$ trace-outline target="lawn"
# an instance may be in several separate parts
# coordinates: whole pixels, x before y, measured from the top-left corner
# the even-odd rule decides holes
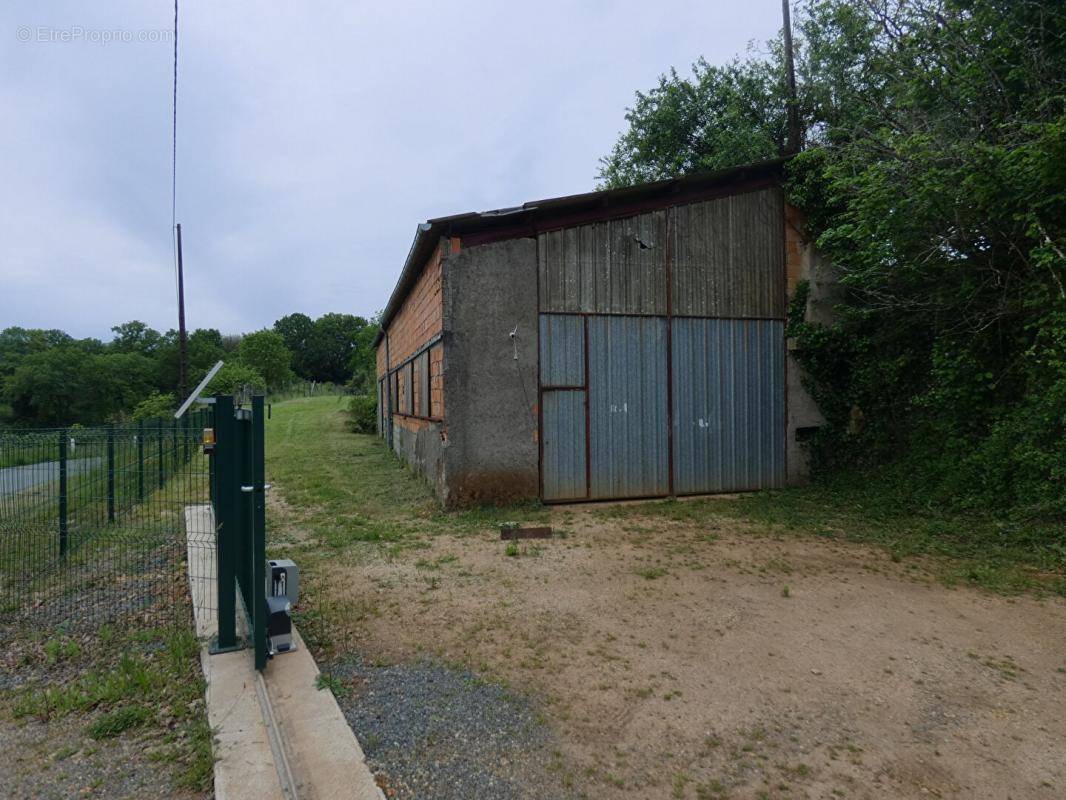
[[[270,554],[297,559],[305,591],[296,615],[383,784],[398,797],[645,797],[650,798],[1007,796],[1058,797],[1066,784],[1066,723],[1054,711],[1066,698],[1066,619],[1060,534],[989,519],[903,513],[839,487],[684,501],[442,512],[423,484],[374,437],[349,433],[339,398],[316,398],[276,404],[268,428]],[[494,526],[505,520],[552,524],[557,537],[537,542],[502,543]],[[501,703],[513,703],[537,728],[500,722]],[[445,740],[479,741],[489,736],[493,750],[448,751]],[[471,775],[491,775],[497,788],[483,791]],[[427,685],[452,687],[427,696]]]

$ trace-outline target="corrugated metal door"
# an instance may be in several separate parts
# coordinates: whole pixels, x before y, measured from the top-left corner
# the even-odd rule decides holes
[[[659,317],[589,316],[588,321],[589,434],[591,498],[620,498],[665,495],[669,488],[668,461],[667,371],[666,319]]]
[[[587,495],[587,471],[586,414],[585,319],[577,315],[541,314],[539,322],[539,348],[542,419],[541,477],[543,499],[550,501],[585,499]]]
[[[542,481],[543,499],[550,501],[586,499],[587,495],[585,400],[586,393],[582,390],[554,390],[544,392],[542,396]]]
[[[738,320],[686,318],[673,320],[672,336],[673,364],[674,491],[679,494],[731,491],[780,487],[785,480],[783,322],[779,320]]]

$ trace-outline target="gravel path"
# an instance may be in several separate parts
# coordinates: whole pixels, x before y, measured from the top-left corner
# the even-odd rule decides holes
[[[541,723],[528,699],[514,694],[497,684],[487,683],[468,671],[458,670],[427,661],[380,667],[349,660],[325,669],[349,688],[338,701],[362,745],[369,763],[388,797],[428,800],[543,800],[574,796],[562,785],[557,754],[549,731]]]

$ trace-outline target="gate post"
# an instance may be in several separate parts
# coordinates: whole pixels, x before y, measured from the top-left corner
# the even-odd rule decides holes
[[[251,538],[251,547],[249,555],[251,559],[251,584],[252,606],[251,610],[255,668],[260,671],[265,667],[267,658],[267,615],[265,589],[265,447],[264,396],[258,395],[252,398],[251,449],[253,498],[250,530]]]
[[[233,411],[233,397],[224,395],[216,395],[214,407],[215,449],[211,457],[214,468],[214,501],[216,532],[217,597],[218,601],[218,629],[217,650],[236,647],[235,604],[235,557],[236,539],[240,534],[235,512],[235,494],[239,496],[240,488],[237,479],[236,424]]]

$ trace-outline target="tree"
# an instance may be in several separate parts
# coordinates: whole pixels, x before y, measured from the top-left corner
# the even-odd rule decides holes
[[[188,375],[189,389],[193,388],[217,361],[226,359],[227,354],[222,345],[222,336],[217,329],[195,329],[187,338]],[[180,352],[176,332],[171,337],[168,331],[164,344],[160,346],[156,354],[158,369],[158,390],[163,393],[175,392],[178,386]]]
[[[238,349],[239,360],[256,371],[265,379],[268,390],[279,390],[292,381],[293,373],[291,368],[292,354],[286,346],[283,338],[280,334],[268,329],[244,335]]]
[[[110,345],[111,349],[117,352],[134,353],[151,356],[163,342],[163,338],[159,333],[142,322],[135,320],[111,327],[114,336]]]
[[[691,78],[683,78],[673,69],[659,79],[659,85],[646,93],[637,92],[635,105],[625,113],[629,129],[621,136],[610,155],[601,160],[600,179],[604,188],[612,188],[770,159],[780,156],[787,134],[784,90],[779,62],[754,59],[733,62],[723,67],[710,66],[702,57],[693,65]]]
[[[153,383],[153,364],[147,357],[134,353],[97,354],[85,351],[74,344],[66,344],[29,355],[5,383],[5,393],[16,419],[44,426],[57,426],[75,423],[93,424],[103,422],[122,414],[151,392]]]
[[[374,340],[380,328],[381,312],[378,312],[374,317],[359,333],[356,339],[355,346],[349,361],[349,371],[351,376],[347,385],[357,394],[373,394],[375,389],[377,364],[376,359],[376,350],[373,345]]]
[[[165,394],[154,392],[134,407],[131,416],[132,420],[151,419],[172,416],[179,406],[173,394]]]
[[[368,323],[364,318],[348,314],[330,313],[322,316],[315,321],[308,344],[305,358],[309,376],[316,381],[326,381],[343,384],[351,377],[351,358],[356,349],[360,334]]]
[[[264,377],[253,368],[240,362],[227,362],[212,379],[208,384],[204,392],[209,395],[220,394],[232,394],[245,387],[249,387],[258,391],[265,391],[267,385]]]
[[[314,321],[304,313],[294,313],[282,317],[274,323],[273,329],[283,337],[286,345],[293,355],[293,362],[292,367],[296,374],[305,379],[311,379],[315,376],[310,374],[306,360],[309,344],[314,328]]]

